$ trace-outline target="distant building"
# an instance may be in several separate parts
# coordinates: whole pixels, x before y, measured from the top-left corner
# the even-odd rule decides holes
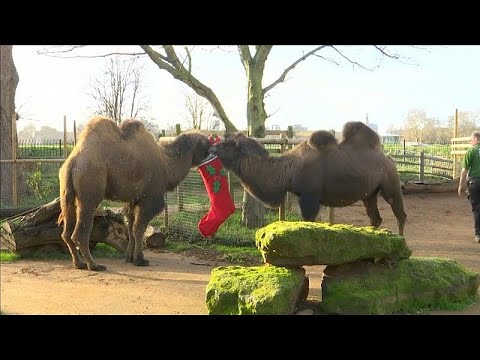
[[[280,125],[272,125],[271,128],[271,130],[280,130]]]
[[[367,123],[367,127],[368,126],[373,130],[378,133],[378,125],[374,123]]]
[[[380,135],[382,143],[383,144],[399,144],[400,142],[400,135],[396,134],[384,134]]]
[[[303,126],[300,124],[296,124],[292,126],[293,130],[296,131],[308,131],[308,128]]]

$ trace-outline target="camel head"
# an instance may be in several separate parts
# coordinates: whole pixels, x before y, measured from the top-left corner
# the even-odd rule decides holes
[[[188,131],[177,136],[175,140],[174,139],[175,146],[181,154],[186,154],[191,152],[192,158],[192,166],[197,166],[201,164],[209,155],[209,148],[212,146],[207,136],[198,131]]]
[[[254,156],[257,157],[266,157],[270,155],[260,143],[253,139],[246,136],[239,132],[234,134],[226,133],[225,132],[224,141],[214,144],[209,150],[211,154],[218,156],[222,163],[228,170],[232,170],[238,165],[239,161],[245,158]]]

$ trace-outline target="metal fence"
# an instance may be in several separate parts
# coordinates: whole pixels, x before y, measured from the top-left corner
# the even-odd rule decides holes
[[[32,206],[47,203],[58,196],[58,171],[64,159],[73,150],[73,142],[64,144],[62,140],[45,142],[20,142],[18,154],[16,162],[19,186],[17,190],[20,194],[17,206]],[[157,220],[157,225],[165,228],[171,235],[192,241],[203,240],[197,228],[199,220],[210,210],[210,201],[198,169],[193,169],[175,191],[166,194],[167,207]],[[403,180],[437,181],[443,181],[452,177],[453,162],[450,153],[450,144],[410,144],[405,142],[397,144],[383,144],[385,153],[391,155],[397,163],[397,167]],[[243,189],[238,179],[230,174],[230,188],[237,210],[221,227],[215,236],[217,242],[232,244],[252,244],[256,229],[242,228],[241,220]],[[304,139],[302,138],[287,138],[281,134],[260,140],[272,155],[278,155],[290,149]],[[284,210],[285,220],[300,220],[301,218],[295,195],[288,194]],[[279,219],[279,210],[266,209],[266,224]],[[318,217],[324,220],[328,215],[324,210]]]

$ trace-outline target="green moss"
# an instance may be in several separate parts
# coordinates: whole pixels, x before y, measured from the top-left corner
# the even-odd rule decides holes
[[[237,315],[270,314],[289,314],[293,312],[295,304],[304,285],[305,277],[303,269],[290,269],[272,266],[260,266],[252,267],[230,266],[228,267],[219,267],[212,270],[211,277],[206,289],[206,303],[209,314]]]
[[[479,275],[468,270],[454,260],[439,258],[427,258],[413,257],[409,259],[400,261],[395,268],[391,269],[378,264],[356,263],[325,269],[325,276],[322,285],[322,309],[329,313],[352,314],[377,314],[402,313],[414,313],[428,309],[460,309],[472,303],[475,299],[480,279]]]
[[[404,238],[386,229],[380,229],[372,227],[356,227],[351,225],[341,224],[331,225],[324,223],[297,221],[278,221],[256,231],[256,244],[266,262],[279,266],[328,265],[337,265],[364,259],[379,258],[400,259],[407,258],[411,255],[411,251],[407,246]]]

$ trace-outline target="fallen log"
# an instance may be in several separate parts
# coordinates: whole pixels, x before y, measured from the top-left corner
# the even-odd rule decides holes
[[[34,250],[51,250],[55,249],[68,250],[61,237],[63,229],[63,225],[57,225],[57,220],[60,213],[60,204],[58,198],[51,202],[23,215],[5,221],[0,229],[0,237],[2,248],[6,248],[17,253],[25,253]],[[125,251],[128,241],[128,230],[122,215],[105,209],[97,209],[94,215],[94,222],[90,240],[90,246],[93,247],[98,243],[104,243],[109,245],[121,252]]]

